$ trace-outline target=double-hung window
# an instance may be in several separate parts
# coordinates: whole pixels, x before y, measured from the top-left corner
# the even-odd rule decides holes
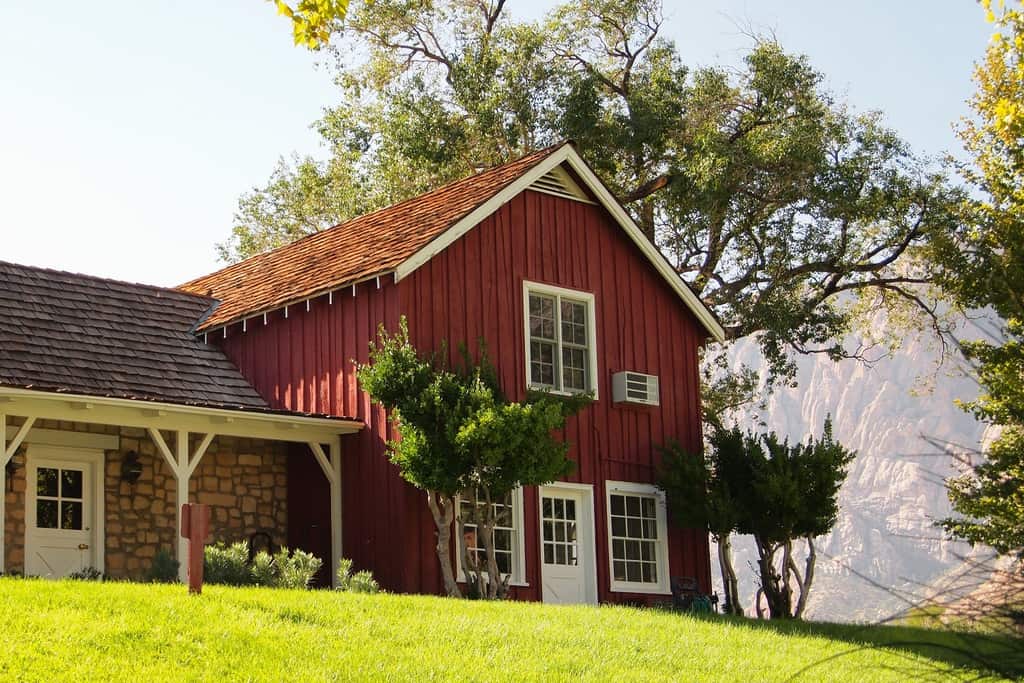
[[[518,489],[491,503],[495,517],[494,540],[496,560],[499,572],[503,575],[510,575],[510,584],[524,584],[522,530],[522,491]],[[477,526],[472,520],[476,518],[474,506],[480,511],[486,506],[485,502],[474,496],[471,490],[460,495],[457,500],[459,515],[463,523],[463,533],[459,541],[459,580],[466,580],[467,569],[473,570],[472,566],[466,567],[464,558],[468,555],[470,561],[486,573],[487,569],[486,553],[483,540],[478,533]]]
[[[525,282],[524,287],[524,302],[526,322],[527,379],[528,387],[566,393],[597,392],[594,305],[593,294],[535,283]]]
[[[615,591],[653,593],[665,593],[669,591],[666,509],[664,496],[655,486],[639,483],[607,481],[606,486],[607,494],[611,588]]]

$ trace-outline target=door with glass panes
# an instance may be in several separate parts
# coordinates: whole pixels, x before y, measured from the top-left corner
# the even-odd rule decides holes
[[[570,488],[540,487],[540,523],[542,586],[542,598],[545,603],[585,603],[595,601],[592,577],[588,573],[593,571],[592,552],[593,545],[590,496],[584,491]]]
[[[100,530],[96,524],[97,512],[96,488],[97,478],[102,476],[102,452],[32,446],[27,455],[26,527],[25,536],[25,573],[30,576],[58,578],[92,567],[101,570],[97,542]]]

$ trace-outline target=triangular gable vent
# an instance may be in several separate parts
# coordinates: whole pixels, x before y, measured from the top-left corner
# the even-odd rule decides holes
[[[594,203],[587,194],[562,167],[558,166],[542,176],[529,186],[529,189],[535,191],[592,204]]]

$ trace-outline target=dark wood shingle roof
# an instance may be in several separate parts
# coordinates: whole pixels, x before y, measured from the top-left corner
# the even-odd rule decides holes
[[[391,271],[429,242],[567,143],[561,143],[504,165],[498,166],[416,197],[360,217],[180,285],[182,291],[216,297],[222,303],[200,326],[200,330],[208,330],[323,293],[332,288]]]
[[[267,410],[267,404],[220,349],[205,343],[192,332],[216,301],[180,291],[0,262],[0,385],[50,391],[223,408]]]

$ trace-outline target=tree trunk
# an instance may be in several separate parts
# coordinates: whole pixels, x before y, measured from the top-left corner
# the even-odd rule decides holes
[[[734,568],[730,535],[726,534],[720,537],[715,537],[718,548],[719,561],[723,584],[724,599],[723,612],[727,614],[744,615],[738,592],[738,579]]]
[[[796,609],[794,616],[799,619],[803,617],[807,600],[813,580],[816,560],[816,550],[814,545],[813,538],[808,536],[805,539],[808,545],[808,555],[806,560],[804,576]]]
[[[452,522],[455,516],[454,503],[452,498],[438,492],[427,491],[427,502],[435,522],[437,538],[436,549],[446,593],[451,597],[464,597],[456,581],[452,566],[450,547]]]
[[[780,546],[776,544],[767,543],[755,535],[755,541],[758,551],[758,565],[762,588],[766,599],[771,619],[777,619],[792,618],[791,605],[784,588],[781,584],[782,579],[775,567],[775,556]],[[783,567],[785,573],[789,568]]]

